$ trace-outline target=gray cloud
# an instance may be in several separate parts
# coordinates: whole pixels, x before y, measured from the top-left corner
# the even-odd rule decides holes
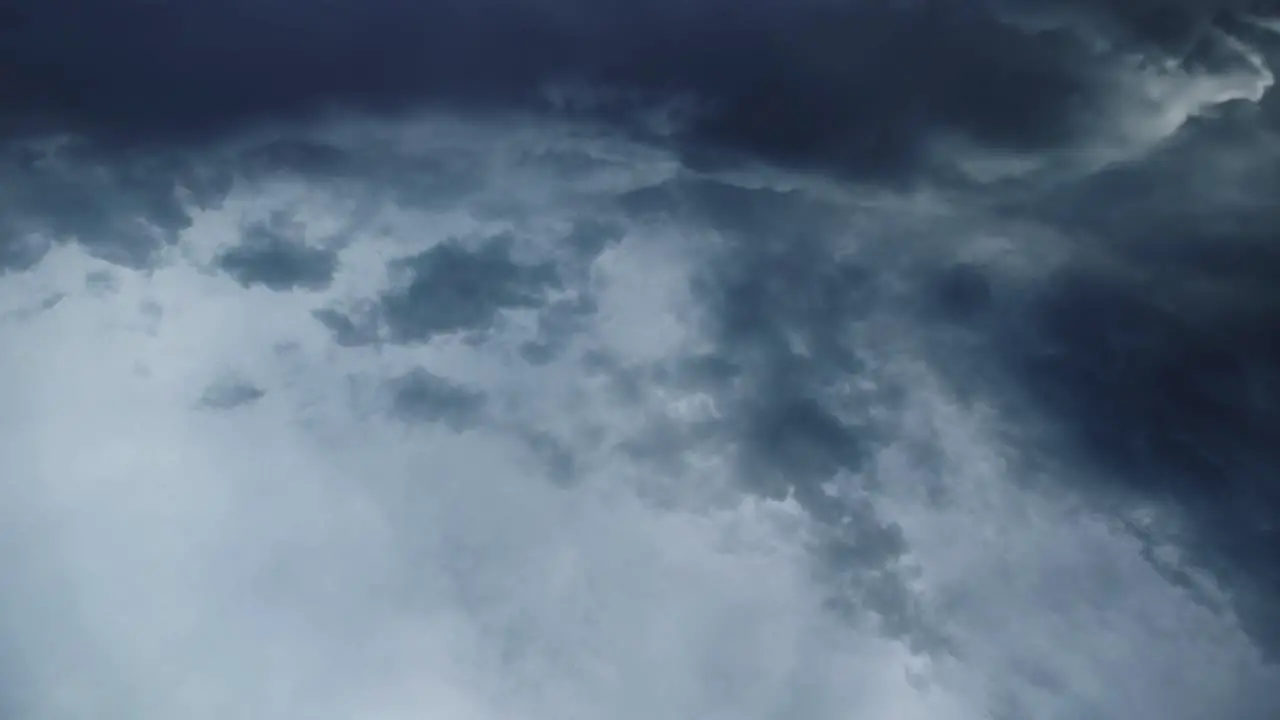
[[[302,228],[292,227],[287,218],[279,217],[268,223],[255,224],[246,229],[240,245],[223,252],[217,259],[217,265],[244,286],[261,285],[277,292],[298,289],[323,290],[332,282],[338,263],[336,251],[307,246]]]
[[[1147,387],[1089,386],[1072,378],[1134,379],[1087,367],[1102,324],[1073,324],[1072,312],[1126,324],[1129,295],[1101,292],[1138,254],[1091,240],[1099,226],[1052,212],[1105,185],[1104,174],[1015,192],[896,193],[756,175],[734,180],[682,172],[608,186],[535,175],[536,163],[519,166],[541,182],[508,184],[500,171],[472,197],[482,208],[469,216],[432,203],[432,182],[345,224],[342,283],[315,280],[318,297],[243,292],[182,265],[115,271],[126,282],[89,300],[73,291],[55,311],[59,332],[23,325],[21,345],[57,366],[0,351],[23,414],[66,428],[40,438],[74,438],[78,453],[44,452],[32,438],[5,441],[14,468],[49,468],[50,477],[82,478],[29,536],[61,549],[90,626],[116,654],[117,679],[90,657],[78,681],[95,699],[173,666],[219,678],[206,695],[258,709],[274,662],[318,689],[292,695],[287,709],[328,717],[395,697],[416,710],[422,700],[400,692],[388,666],[414,666],[413,688],[432,681],[472,703],[507,697],[532,717],[554,717],[587,702],[594,717],[623,707],[699,718],[728,706],[741,716],[825,718],[906,706],[928,717],[1031,713],[1265,717],[1268,674],[1246,643],[1267,641],[1264,625],[1235,625],[1268,591],[1220,571],[1222,587],[1239,596],[1223,603],[1203,577],[1214,543],[1171,559],[1168,537],[1143,529],[1098,498],[1119,484],[1073,482],[1095,467],[1124,477],[1136,498],[1163,497],[1196,520],[1192,487],[1138,475],[1085,436],[1074,444],[1030,432],[1050,425],[1070,440],[1085,422],[1120,408],[1129,430],[1160,431],[1159,416],[1123,410],[1129,389],[1150,400],[1178,377],[1147,361]],[[240,174],[227,211],[179,238],[197,259],[215,227],[238,227],[241,196],[268,208],[293,204],[270,181],[385,200],[401,171],[376,172],[388,141],[350,130],[317,171],[291,164]],[[13,704],[48,715],[51,670],[66,653],[46,632],[1,626],[35,675]],[[222,364],[254,368],[255,382],[208,387],[204,407],[229,409],[271,395],[251,411],[185,414],[200,385]],[[132,319],[141,296],[165,308],[165,322],[138,336],[104,331],[116,311]],[[81,282],[88,260],[69,254],[12,277],[25,282]],[[280,219],[237,248],[296,248],[306,234]],[[193,701],[158,692],[121,708],[163,714]],[[1146,315],[1132,322],[1180,354],[1186,339]],[[148,588],[147,613],[115,613],[131,587]],[[95,478],[110,471],[117,506],[103,514]],[[271,265],[256,281],[287,287],[298,278]],[[189,493],[155,494],[161,479],[182,475]],[[1028,432],[984,435],[991,416]],[[93,408],[138,407],[132,423]],[[1020,474],[1037,466],[1059,469],[1038,484]],[[1123,668],[1133,680],[1122,694],[1107,681]],[[1053,346],[1066,364],[1031,367]],[[42,507],[18,486],[0,486],[28,506]],[[216,651],[185,654],[170,637]],[[1074,389],[1074,406],[1055,401],[1057,388]],[[926,696],[899,677],[937,684]],[[600,678],[581,669],[603,665],[620,673]],[[255,163],[231,152],[208,162]],[[277,652],[256,664],[263,637]],[[725,687],[756,689],[741,701]],[[152,372],[130,374],[141,355]],[[1072,271],[1093,283],[1071,288]]]
[[[395,416],[405,421],[418,422],[440,422],[457,432],[478,424],[483,419],[486,406],[484,394],[464,387],[421,368],[418,368],[391,380],[388,384],[392,395],[392,411]]]
[[[439,613],[461,655],[410,662],[450,670],[467,651],[545,694],[510,689],[533,718],[622,708],[671,717],[714,715],[740,687],[761,688],[741,714],[823,718],[878,710],[848,683],[874,675],[825,643],[894,644],[957,692],[919,715],[989,716],[1269,717],[1268,666],[1280,653],[1277,419],[1280,360],[1276,297],[1277,97],[1264,94],[1277,51],[1237,4],[1166,2],[801,3],[794,6],[480,2],[396,6],[340,0],[303,17],[278,5],[58,4],[11,16],[4,133],[82,131],[85,140],[7,144],[0,173],[0,290],[13,308],[61,297],[56,310],[13,318],[14,340],[0,356],[17,409],[0,477],[39,477],[49,496],[0,480],[0,507],[31,508],[39,527],[13,532],[57,548],[91,627],[118,653],[119,687],[172,666],[163,633],[207,641],[209,630],[152,630],[109,613],[131,596],[116,584],[154,585],[214,627],[243,626],[280,640],[282,663],[310,681],[322,717],[330,696],[376,688],[387,673],[351,648]],[[271,206],[276,181],[358,206],[322,244],[299,214],[248,226],[212,263],[242,286],[312,290],[317,296],[254,294],[272,313],[242,307],[244,293],[205,297],[195,275],[156,262],[171,245],[207,250],[193,223],[236,191]],[[54,582],[27,568],[36,550],[0,562],[24,590],[0,603],[0,670],[29,659],[30,672],[0,686],[0,708],[41,718],[55,668],[75,633],[16,622]],[[249,356],[283,336],[302,338],[283,382],[222,379],[207,387],[196,406],[227,411],[272,396],[252,412],[169,413],[166,392],[189,404],[224,353]],[[244,685],[220,689],[250,706],[268,666],[229,667],[248,647],[222,636],[203,668]],[[423,105],[465,109],[458,122],[395,135],[365,115]],[[138,284],[165,294],[165,322],[122,340],[105,307],[136,316]],[[683,94],[696,99],[673,135],[656,136],[641,115]],[[173,477],[178,467],[199,480],[188,498],[156,493],[136,478]],[[346,392],[352,374],[373,378],[380,409],[363,417]],[[323,132],[290,124],[324,106],[358,112]],[[554,137],[519,110],[593,120]],[[154,542],[212,519],[217,507],[217,540]],[[771,551],[700,555],[744,533]],[[795,533],[779,540],[756,515],[786,508]],[[470,675],[440,682],[480,698],[502,694]],[[107,272],[52,250],[69,244],[120,267]],[[109,474],[119,505],[102,514],[94,483]],[[588,89],[547,102],[536,90],[550,81]],[[643,644],[652,627],[685,639],[673,650]],[[600,485],[621,489],[625,507],[591,504]],[[94,407],[137,407],[137,424],[94,414]],[[751,165],[753,159],[826,171],[801,175]],[[732,512],[738,525],[713,538],[699,534]],[[197,583],[165,563],[223,573]],[[355,498],[333,475],[368,474]],[[141,560],[120,559],[97,535],[114,537]],[[62,32],[68,16],[104,39]],[[249,139],[233,131],[258,120],[271,128]],[[146,425],[150,451],[137,451],[133,427]],[[447,441],[404,426],[443,425]],[[586,674],[604,661],[614,680]]]
[[[391,262],[391,270],[402,278],[401,286],[381,295],[372,316],[359,320],[330,311],[321,311],[316,317],[339,336],[340,343],[353,344],[373,340],[375,331],[359,329],[377,323],[386,328],[388,341],[400,343],[424,342],[437,335],[464,332],[483,333],[491,328],[504,310],[535,308],[546,302],[546,293],[558,284],[555,268],[547,264],[521,264],[512,257],[514,239],[504,236],[486,240],[479,248],[471,249],[456,240],[450,240],[411,258]]]
[[[513,241],[509,238],[495,238],[473,252],[454,241],[427,251],[398,265],[408,276],[407,286],[382,297],[382,316],[392,336],[400,341],[417,341],[429,339],[432,335],[467,330],[484,330],[493,324],[503,309],[534,307],[543,301],[545,291],[556,283],[554,268],[546,265],[525,266],[517,263],[511,255]]]
[[[341,346],[348,347],[376,344],[379,340],[378,329],[375,320],[364,316],[358,320],[337,310],[331,309],[320,309],[313,311],[313,317],[331,332],[336,343]]]
[[[571,113],[645,133],[654,104],[692,95],[703,110],[684,124],[676,142],[696,165],[724,150],[881,176],[907,176],[939,135],[961,135],[983,145],[1025,150],[1061,147],[1113,103],[1110,79],[1128,51],[1195,63],[1187,49],[1241,11],[1230,3],[1198,4],[1161,0],[1145,3],[982,0],[961,5],[929,2],[876,4],[807,0],[791,4],[651,1],[635,7],[580,1],[403,4],[338,0],[301,17],[280,2],[175,5],[132,1],[114,6],[62,0],[24,9],[9,30],[0,61],[14,70],[3,79],[10,133],[48,126],[104,137],[151,142],[205,137],[249,124],[306,116],[334,106],[371,113],[419,107]],[[547,103],[539,88],[568,85],[599,89],[578,102]],[[294,161],[338,168],[341,160],[294,145],[275,149]]]
[[[173,242],[177,234],[191,225],[187,199],[192,199],[197,207],[215,205],[230,187],[230,177],[219,172],[222,168],[193,165],[189,160],[164,155],[120,156],[80,140],[54,140],[7,146],[0,169],[0,183],[6,190],[0,215],[0,262],[5,267],[25,269],[41,259],[52,243],[77,242],[93,255],[131,268],[145,267],[152,263],[160,249]]]
[[[118,278],[109,271],[101,270],[86,272],[85,281],[85,287],[91,291],[97,293],[106,293],[118,289],[119,283]]]
[[[266,392],[247,380],[237,377],[229,376],[221,378],[208,386],[200,398],[199,405],[212,410],[229,410],[253,404],[265,396]]]

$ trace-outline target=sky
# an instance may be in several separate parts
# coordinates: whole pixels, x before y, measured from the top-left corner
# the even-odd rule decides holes
[[[1280,111],[1273,88],[1280,51],[1280,6],[1245,0],[736,0],[0,0],[0,719],[759,720],[1265,720],[1280,716],[1280,195]]]

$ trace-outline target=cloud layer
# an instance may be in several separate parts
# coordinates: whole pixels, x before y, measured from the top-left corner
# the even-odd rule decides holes
[[[95,713],[115,717],[806,718],[1268,718],[1276,715],[1280,648],[1279,487],[1280,299],[1275,294],[1279,146],[1272,70],[1280,39],[1261,4],[1151,2],[798,3],[330,2],[302,15],[280,3],[59,2],[0,13],[4,138],[0,156],[0,576],[0,713],[39,720]]]
[[[1232,53],[1217,51],[1219,27],[1247,14],[1231,3],[1062,3],[1052,0],[874,3],[815,0],[787,3],[652,0],[642,3],[523,0],[413,3],[330,0],[301,13],[284,2],[187,2],[58,0],[13,6],[7,15],[0,80],[10,132],[56,126],[132,141],[192,140],[251,123],[269,122],[339,107],[384,113],[424,107],[566,112],[617,123],[644,136],[676,129],[690,162],[705,163],[730,151],[881,176],[911,175],[940,135],[1012,152],[1060,149],[1121,109],[1143,112],[1141,94],[1153,84],[1218,84]],[[1241,76],[1229,92],[1249,94],[1250,78]]]

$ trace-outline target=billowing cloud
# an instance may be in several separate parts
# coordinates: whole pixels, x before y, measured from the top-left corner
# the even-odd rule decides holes
[[[337,270],[337,255],[335,251],[307,246],[305,237],[296,237],[301,229],[290,228],[287,218],[276,218],[272,224],[255,224],[246,229],[241,244],[223,252],[217,260],[218,266],[244,286],[261,285],[273,290],[282,291],[300,288],[319,290],[328,286]]]
[[[799,3],[329,2],[301,14],[284,3],[55,2],[0,13],[4,139],[0,155],[0,575],[0,712],[37,720],[94,713],[141,718],[187,716],[558,718],[1274,718],[1278,707],[1280,474],[1277,210],[1280,118],[1270,89],[1280,45],[1261,4],[1039,0],[885,4],[808,0]]]

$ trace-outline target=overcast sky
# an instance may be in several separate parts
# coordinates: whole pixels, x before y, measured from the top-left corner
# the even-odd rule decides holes
[[[18,720],[106,719],[869,720],[1268,720],[1280,711],[1280,144],[1273,69],[1280,60],[1280,8],[1247,0],[791,0],[0,0],[0,717]]]

